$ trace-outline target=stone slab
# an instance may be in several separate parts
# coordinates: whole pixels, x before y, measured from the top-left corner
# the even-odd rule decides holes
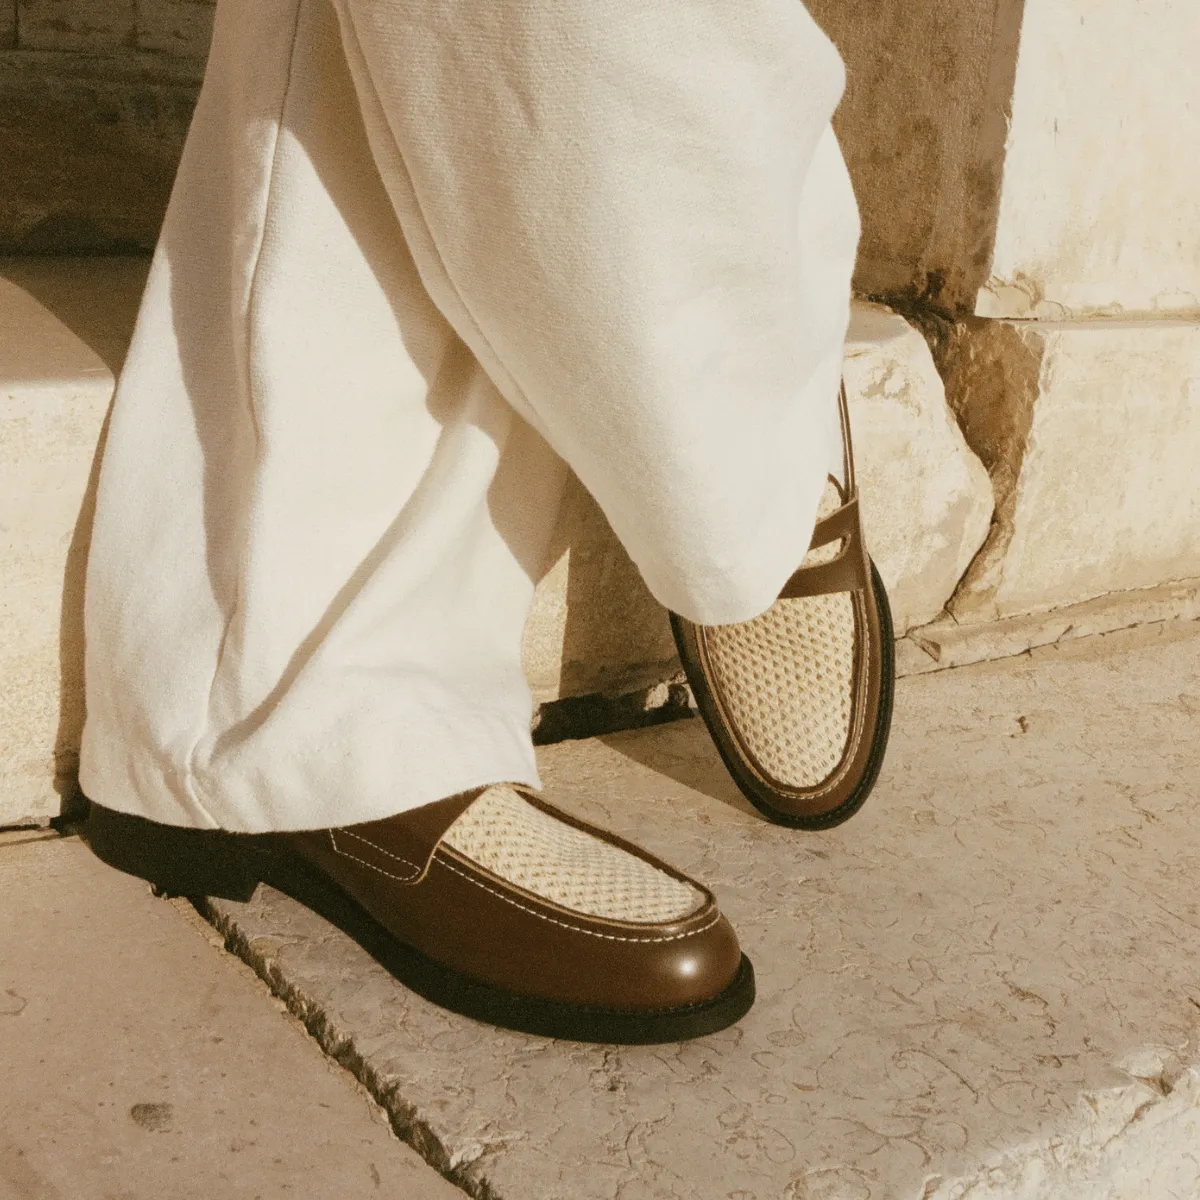
[[[1200,576],[1200,323],[1179,320],[1145,321],[1029,322],[978,320],[960,322],[939,345],[938,357],[948,396],[968,441],[990,472],[996,495],[996,519],[987,542],[948,607],[962,623],[999,619],[1086,601],[1103,594]]]
[[[961,624],[948,614],[927,625],[912,630],[897,642],[897,674],[904,676],[1016,656],[1041,647],[1172,621],[1200,621],[1200,578],[1148,588],[1115,593],[1043,613],[1025,615],[979,624]]]
[[[1197,778],[1200,774],[1200,636],[1186,623],[1048,647],[1016,659],[901,680],[890,753],[872,801],[848,824],[820,835],[790,832],[763,822],[735,792],[698,720],[546,749],[541,759],[550,792],[566,806],[633,838],[713,885],[757,967],[760,999],[738,1028],[687,1045],[644,1048],[587,1047],[505,1033],[444,1013],[402,989],[360,949],[304,907],[264,887],[249,904],[215,903],[211,912],[234,945],[341,1061],[353,1066],[424,1154],[474,1196],[497,1200],[637,1200],[681,1196],[718,1200],[1131,1200],[1199,1194],[1200,998],[1194,964],[1200,909],[1193,884],[1200,865]]]
[[[131,328],[144,273],[142,261],[96,259],[56,264],[0,262],[0,553],[5,566],[0,578],[0,677],[5,681],[0,693],[0,825],[44,821],[73,799],[83,716],[82,617],[83,579],[94,494],[97,448],[119,365]]]
[[[102,866],[78,839],[0,836],[0,1196],[14,1200],[245,1200],[292,1196],[315,1200],[364,1200],[385,1195],[415,1200],[451,1200],[462,1195],[393,1136],[383,1115],[344,1071],[332,1064],[247,968],[220,949],[220,941],[185,903],[154,899],[145,885]]]
[[[975,310],[980,316],[1061,319],[1094,315],[1200,313],[1200,157],[1181,148],[1200,145],[1200,74],[1195,67],[1200,38],[1200,12],[1193,0],[1156,0],[1098,5],[1091,0],[1025,4],[989,279],[978,294]]]

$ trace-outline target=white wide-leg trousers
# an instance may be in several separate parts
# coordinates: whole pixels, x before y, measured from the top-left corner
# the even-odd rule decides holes
[[[381,818],[487,782],[539,783],[529,732],[532,700],[521,669],[521,633],[545,558],[569,464],[594,495],[659,601],[698,622],[744,621],[767,609],[807,548],[824,479],[839,453],[835,403],[859,225],[853,194],[829,121],[845,83],[839,55],[796,0],[220,0],[210,63],[116,400],[104,454],[86,591],[87,705],[81,784],[102,805],[170,824],[251,832],[333,826]]]

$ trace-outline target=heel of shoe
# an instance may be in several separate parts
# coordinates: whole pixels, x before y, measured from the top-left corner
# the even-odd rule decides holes
[[[116,869],[148,881],[164,894],[180,896],[211,896],[245,902],[250,899],[262,877],[261,863],[263,856],[252,835],[239,835],[217,830],[197,830],[170,826],[111,810],[92,801],[82,835],[98,858]]]

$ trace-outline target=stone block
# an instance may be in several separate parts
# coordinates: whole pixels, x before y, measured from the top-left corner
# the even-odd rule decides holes
[[[135,0],[17,0],[19,47],[31,50],[79,51],[94,52],[132,46],[135,40]]]
[[[1097,5],[1093,0],[1059,0],[1055,3],[1025,4],[990,274],[977,298],[977,315],[1062,319],[1096,314],[1200,313],[1200,204],[1200,158],[1191,150],[1200,143],[1200,72],[1195,67],[1200,38],[1200,12],[1193,0],[1155,0]]]
[[[933,0],[920,4],[891,0],[862,4],[809,0],[809,7],[843,53],[848,69],[847,93],[835,121],[859,199],[864,229],[855,287],[864,294],[908,298],[961,314],[1062,319],[1099,314],[1196,313],[1200,308],[1200,240],[1195,237],[1200,161],[1190,150],[1200,139],[1200,74],[1195,68],[1200,12],[1192,0],[1141,0],[1137,4],[1068,0],[1037,4],[1016,0]]]
[[[104,56],[16,52],[0,56],[0,154],[4,184],[0,197],[0,253],[85,253],[149,250],[156,242],[198,90],[202,61],[150,58],[133,52]]]
[[[1125,589],[1146,588],[1200,574],[1200,322],[1152,321],[1029,322],[970,319],[949,332],[937,351],[948,394],[968,441],[990,472],[996,493],[997,517],[987,541],[949,606],[959,622],[977,622],[1049,610]]]
[[[48,269],[42,264],[0,263],[0,523],[0,626],[5,632],[0,645],[0,759],[0,826],[45,820],[73,801],[83,715],[82,616],[83,574],[90,531],[97,446],[114,385],[114,365],[123,353],[144,271],[143,264],[95,261]]]
[[[988,534],[993,508],[992,488],[984,466],[968,447],[946,403],[943,385],[924,337],[901,317],[878,305],[856,304],[848,339],[845,370],[867,545],[888,587],[897,637],[939,614]]]
[[[136,25],[136,42],[139,49],[183,57],[205,57],[208,53],[215,10],[215,0],[137,0]]]

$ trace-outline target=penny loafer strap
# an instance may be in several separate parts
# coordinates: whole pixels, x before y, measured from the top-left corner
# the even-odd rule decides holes
[[[828,561],[800,567],[789,579],[780,593],[780,600],[864,589],[868,586],[869,572],[861,530],[858,498],[857,495],[816,525],[809,551],[840,541],[841,545],[836,555]]]

